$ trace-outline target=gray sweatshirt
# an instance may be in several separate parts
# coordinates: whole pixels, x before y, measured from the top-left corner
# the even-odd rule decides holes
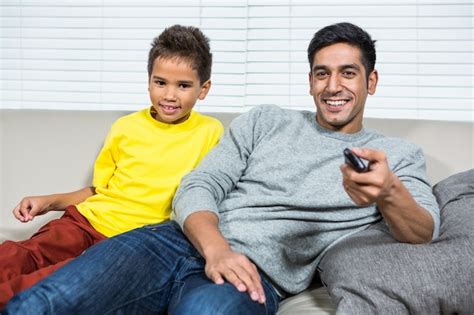
[[[279,287],[289,293],[296,294],[309,286],[319,261],[326,250],[342,238],[366,228],[383,219],[375,205],[358,208],[342,188],[342,176],[339,166],[344,163],[343,149],[347,147],[366,147],[384,151],[388,158],[390,168],[401,180],[418,203],[432,214],[435,225],[433,238],[437,237],[439,229],[439,209],[426,177],[424,156],[418,147],[401,139],[389,138],[365,128],[353,135],[327,130],[317,124],[314,112],[288,110],[273,106],[259,106],[236,118],[221,141],[207,156],[196,169],[184,177],[174,199],[173,217],[182,227],[188,215],[201,210],[213,211],[219,218],[219,228],[233,250],[246,255]]]

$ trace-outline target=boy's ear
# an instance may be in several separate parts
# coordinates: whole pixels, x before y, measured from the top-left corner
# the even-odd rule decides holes
[[[376,69],[374,69],[370,74],[368,78],[368,93],[369,95],[373,95],[375,93],[378,80],[378,73]]]
[[[203,85],[202,83],[201,90],[198,97],[200,101],[201,100],[204,100],[208,93],[210,89],[211,85],[211,80],[207,80]]]

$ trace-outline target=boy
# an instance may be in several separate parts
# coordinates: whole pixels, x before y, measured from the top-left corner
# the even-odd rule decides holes
[[[83,252],[87,248],[104,239],[145,225],[162,222],[169,218],[172,198],[182,177],[193,168],[218,141],[223,131],[223,125],[217,120],[192,111],[197,100],[204,100],[211,86],[210,78],[212,59],[208,38],[197,28],[176,25],[166,29],[153,41],[148,60],[149,91],[151,107],[118,119],[113,125],[95,162],[93,185],[71,193],[26,197],[13,210],[14,217],[23,222],[31,221],[36,216],[54,210],[62,210],[66,213],[59,219],[49,222],[28,240],[19,242],[7,241],[0,245],[0,309],[4,306],[14,294],[29,287]]]

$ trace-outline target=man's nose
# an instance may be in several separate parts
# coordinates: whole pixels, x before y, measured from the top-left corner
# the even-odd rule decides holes
[[[328,79],[327,88],[326,88],[328,92],[332,93],[336,93],[341,91],[341,84],[339,78],[335,75],[331,75]]]

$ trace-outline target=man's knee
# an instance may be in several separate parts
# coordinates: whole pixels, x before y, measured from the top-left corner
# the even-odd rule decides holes
[[[242,315],[257,314],[267,314],[265,305],[251,300],[247,292],[240,292],[232,285],[228,283],[222,285],[209,284],[209,285],[199,287],[192,291],[182,296],[176,307],[170,308],[169,314],[176,315],[194,314],[198,315],[217,314]]]
[[[59,313],[60,310],[53,310],[49,308],[51,304],[43,290],[27,290],[15,296],[10,300],[5,309],[1,314],[12,314],[35,315],[48,314]]]

